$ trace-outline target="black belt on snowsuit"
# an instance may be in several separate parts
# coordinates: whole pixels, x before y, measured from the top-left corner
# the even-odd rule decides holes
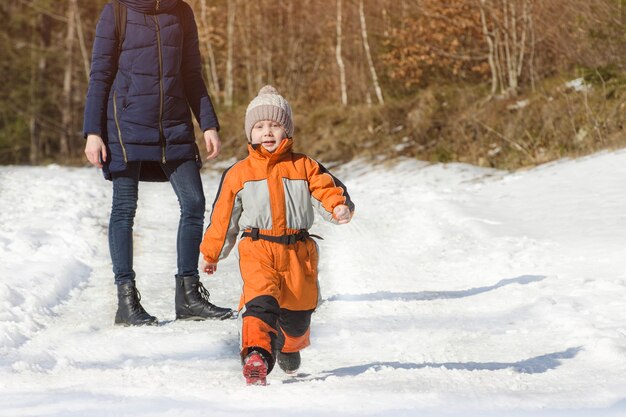
[[[293,244],[299,241],[305,241],[308,237],[312,237],[323,240],[323,238],[317,235],[309,234],[307,230],[302,229],[297,232],[298,233],[279,236],[272,236],[268,235],[260,234],[258,228],[251,228],[249,232],[248,231],[244,231],[241,236],[242,238],[247,237],[251,237],[253,241],[259,240],[259,239],[287,245]]]

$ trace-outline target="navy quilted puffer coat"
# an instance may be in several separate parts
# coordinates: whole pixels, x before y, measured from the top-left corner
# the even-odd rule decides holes
[[[190,107],[203,131],[219,127],[213,106],[202,78],[197,29],[191,7],[181,0],[119,0],[127,6],[127,19],[125,36],[117,64],[115,59],[117,52],[114,9],[111,3],[105,5],[96,28],[96,36],[94,41],[91,72],[84,117],[84,134],[99,134],[106,143],[109,156],[105,162],[105,177],[110,178],[110,173],[124,171],[128,161],[157,161],[163,163],[168,161],[195,160],[201,164],[193,130]]]

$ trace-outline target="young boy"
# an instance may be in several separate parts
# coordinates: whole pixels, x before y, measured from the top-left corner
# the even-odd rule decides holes
[[[211,215],[210,224],[206,231],[200,248],[206,262],[204,271],[209,274],[215,273],[218,260],[226,258],[236,242],[239,231],[244,230],[238,246],[243,289],[239,307],[239,318],[241,322],[241,354],[244,376],[248,384],[264,384],[276,361],[286,373],[295,373],[300,365],[300,350],[310,345],[309,328],[311,316],[318,303],[318,289],[317,272],[318,258],[317,245],[308,232],[314,221],[314,206],[326,220],[338,224],[349,223],[354,211],[354,206],[344,185],[334,177],[320,164],[304,155],[292,152],[294,126],[290,104],[271,86],[264,86],[248,106],[245,118],[245,130],[248,141],[249,156],[233,165],[223,174]]]

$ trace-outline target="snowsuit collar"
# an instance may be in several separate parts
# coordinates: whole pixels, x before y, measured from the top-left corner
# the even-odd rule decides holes
[[[174,8],[178,4],[178,0],[118,0],[122,3],[128,7],[128,8],[141,13],[150,14],[156,14],[165,12],[170,10]]]
[[[248,144],[248,149],[250,156],[259,159],[279,159],[283,156],[287,154],[291,153],[293,144],[293,139],[287,138],[282,140],[277,149],[273,152],[267,151],[264,147],[259,144],[255,145]]]

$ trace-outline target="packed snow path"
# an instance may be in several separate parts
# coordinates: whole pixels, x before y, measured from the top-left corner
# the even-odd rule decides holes
[[[303,364],[296,378],[277,370],[270,375],[268,387],[245,387],[238,359],[237,321],[178,322],[174,320],[175,241],[179,207],[169,184],[141,184],[135,231],[135,269],[144,307],[162,321],[159,327],[128,328],[112,326],[116,305],[107,240],[111,193],[110,186],[95,169],[0,167],[0,416],[360,416],[469,415],[504,416],[625,416],[626,406],[626,151],[551,164],[514,174],[462,165],[429,165],[409,160],[390,167],[354,163],[333,170],[347,185],[358,209],[351,225],[334,226],[319,219],[311,232],[322,235],[320,274],[323,301],[313,318],[311,347],[303,351]],[[236,307],[240,281],[234,252],[214,276],[201,278],[217,305]],[[203,173],[208,209],[214,197],[220,171]]]

